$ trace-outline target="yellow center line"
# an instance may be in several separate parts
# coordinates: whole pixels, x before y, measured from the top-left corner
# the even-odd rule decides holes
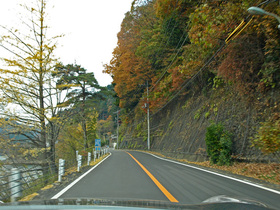
[[[169,200],[171,202],[177,202],[179,201],[175,199],[166,189],[150,172],[135,158],[130,153],[126,152],[128,154],[132,157],[135,161],[145,172],[152,180],[162,192]]]

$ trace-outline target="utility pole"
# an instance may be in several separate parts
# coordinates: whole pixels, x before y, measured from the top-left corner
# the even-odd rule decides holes
[[[113,113],[117,113],[116,124],[117,122],[117,150],[119,147],[118,141],[119,135],[119,114],[120,110],[117,111]]]
[[[118,141],[119,137],[119,109],[117,112],[117,149],[119,149],[119,145]]]
[[[148,150],[150,150],[150,129],[149,114],[149,90],[148,79],[147,81],[147,125],[148,133],[147,142]]]

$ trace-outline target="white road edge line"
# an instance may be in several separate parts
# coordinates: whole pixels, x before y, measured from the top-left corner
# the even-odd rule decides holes
[[[98,166],[109,157],[111,156],[111,153],[108,153],[110,154],[96,165],[90,169],[85,173],[79,177],[65,188],[51,198],[52,199],[56,199],[58,198],[73,186],[84,177]]]
[[[279,191],[266,187],[253,183],[239,179],[235,178],[225,175],[210,171],[197,167],[190,165],[175,161],[160,157],[156,155],[149,153],[145,152],[145,153],[155,157],[159,159],[174,163],[180,165],[187,167],[193,168],[198,170],[213,174],[219,176],[233,180],[239,182],[253,186],[261,189],[269,191],[273,193],[279,194],[280,196],[280,191]]]

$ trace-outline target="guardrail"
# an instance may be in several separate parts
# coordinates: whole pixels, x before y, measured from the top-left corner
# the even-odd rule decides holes
[[[56,167],[56,170],[50,170],[50,165],[46,162],[45,166],[27,168],[25,167],[19,167],[19,164],[12,165],[13,167],[0,177],[0,201],[9,202],[9,201],[14,202],[18,200],[22,197],[33,193],[39,190],[46,185],[55,181],[61,182],[66,171],[76,165],[77,167],[77,172],[80,172],[83,162],[84,162],[84,166],[90,166],[91,162],[95,162],[104,155],[109,152],[109,148],[102,148],[98,151],[93,150],[92,154],[89,152],[87,156],[87,160],[83,161],[83,156],[79,155],[79,151],[76,152],[76,159],[73,161],[66,161],[60,158]],[[43,171],[48,171],[48,173],[43,174]]]

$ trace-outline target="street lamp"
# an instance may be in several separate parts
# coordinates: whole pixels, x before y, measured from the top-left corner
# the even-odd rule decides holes
[[[250,14],[255,15],[268,15],[273,17],[276,18],[279,23],[278,28],[280,31],[280,17],[272,13],[266,11],[258,7],[251,7],[247,10]]]

